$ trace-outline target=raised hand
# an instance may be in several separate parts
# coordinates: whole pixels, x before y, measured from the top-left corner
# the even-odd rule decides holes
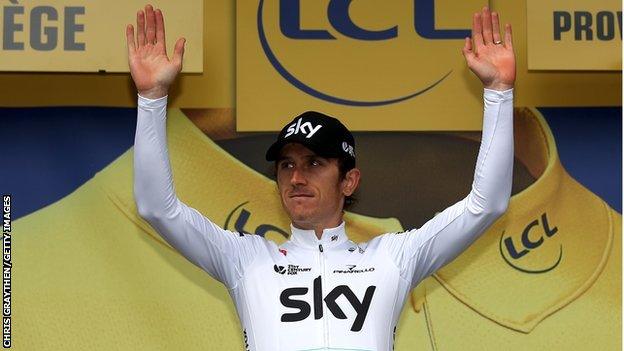
[[[164,20],[162,12],[158,9],[154,11],[152,5],[147,5],[144,10],[137,11],[137,34],[135,42],[134,27],[130,24],[126,26],[126,34],[130,72],[139,94],[145,97],[155,99],[167,95],[168,89],[182,68],[185,39],[181,38],[176,41],[172,59],[168,58],[166,50]]]
[[[510,23],[505,25],[504,41],[499,32],[499,15],[495,12],[490,12],[489,8],[484,7],[482,11],[473,15],[472,34],[472,40],[469,38],[465,38],[465,44],[462,50],[468,66],[482,82],[485,88],[497,90],[506,90],[513,87],[516,75],[515,62],[515,57],[512,44],[512,32]]]

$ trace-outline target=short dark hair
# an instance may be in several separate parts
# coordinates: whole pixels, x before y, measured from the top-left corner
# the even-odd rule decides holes
[[[341,181],[345,179],[346,175],[351,169],[355,168],[355,162],[353,159],[341,158],[336,158],[338,162],[339,176],[339,180]],[[356,204],[358,200],[354,195],[357,190],[352,194],[348,196],[345,196],[343,204],[343,210],[347,210]],[[277,167],[279,160],[274,161],[273,174],[274,179],[277,179]]]

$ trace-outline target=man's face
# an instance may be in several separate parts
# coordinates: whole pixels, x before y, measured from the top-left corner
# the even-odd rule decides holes
[[[293,223],[301,227],[312,227],[319,224],[326,224],[338,218],[341,212],[344,198],[343,191],[344,184],[339,178],[338,160],[334,158],[324,158],[316,155],[313,151],[298,143],[289,143],[282,148],[277,163],[277,181],[282,203]]]

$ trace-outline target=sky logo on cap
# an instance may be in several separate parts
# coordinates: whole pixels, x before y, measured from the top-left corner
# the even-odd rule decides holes
[[[287,134],[283,137],[286,138],[292,135],[297,134],[301,132],[302,134],[306,135],[306,138],[311,138],[322,126],[321,124],[314,126],[309,122],[302,123],[302,118],[299,118],[296,123],[291,124],[287,129]]]

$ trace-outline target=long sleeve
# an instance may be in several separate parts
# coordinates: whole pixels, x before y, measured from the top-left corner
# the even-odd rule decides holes
[[[139,214],[172,246],[193,263],[230,288],[234,288],[243,274],[243,270],[251,263],[262,246],[263,237],[224,230],[194,209],[183,203],[176,195],[166,142],[166,118],[167,96],[154,100],[139,96],[134,151],[134,196]]]
[[[438,214],[427,222],[420,228],[398,233],[389,233],[376,238],[380,246],[385,247],[400,270],[402,277],[410,282],[412,288],[425,278],[455,258],[472,243],[499,217],[506,211],[511,194],[514,149],[513,124],[513,89],[502,91],[484,89],[484,110],[482,138],[476,164],[471,190],[467,196]]]

